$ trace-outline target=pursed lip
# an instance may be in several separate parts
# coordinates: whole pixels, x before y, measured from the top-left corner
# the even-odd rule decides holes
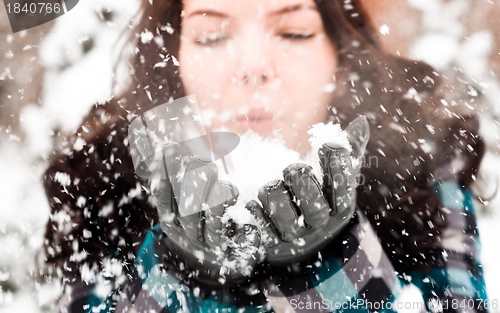
[[[269,132],[274,126],[275,121],[274,120],[274,113],[267,111],[263,108],[252,108],[245,114],[240,115],[237,119],[238,125],[241,130],[245,131],[249,129],[261,134]]]

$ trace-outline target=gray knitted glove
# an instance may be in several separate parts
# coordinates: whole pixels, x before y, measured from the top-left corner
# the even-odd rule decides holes
[[[151,190],[159,213],[160,225],[165,234],[164,242],[171,254],[170,258],[182,268],[186,268],[195,280],[206,284],[215,285],[238,283],[244,281],[253,273],[253,269],[261,260],[258,249],[260,244],[260,236],[256,227],[252,225],[245,225],[240,229],[228,227],[221,219],[226,209],[230,206],[235,204],[239,193],[236,187],[229,183],[218,180],[218,166],[211,161],[200,158],[193,158],[188,162],[182,179],[179,178],[181,151],[179,144],[171,142],[163,146],[160,153],[156,153],[155,162],[158,175],[152,175],[151,182]]]
[[[349,222],[354,213],[356,206],[356,179],[360,171],[362,158],[369,138],[369,126],[365,117],[361,116],[354,120],[346,129],[349,141],[353,149],[351,153],[346,148],[326,142],[318,151],[321,167],[323,171],[323,185],[319,183],[310,166],[305,164],[293,164],[284,169],[283,174],[284,180],[271,181],[260,189],[258,196],[262,206],[256,201],[248,202],[247,207],[262,224],[264,231],[263,237],[267,255],[267,259],[270,264],[283,266],[291,263],[303,261],[317,255],[318,251],[330,242]]]

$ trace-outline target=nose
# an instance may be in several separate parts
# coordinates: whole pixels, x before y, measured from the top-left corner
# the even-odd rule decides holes
[[[267,84],[272,80],[276,78],[276,71],[269,39],[264,32],[254,28],[249,28],[242,34],[237,42],[236,66],[234,76],[235,81],[241,84],[260,87],[261,86]]]

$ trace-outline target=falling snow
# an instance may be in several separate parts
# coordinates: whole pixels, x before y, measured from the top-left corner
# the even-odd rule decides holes
[[[0,210],[0,310],[7,313],[22,312],[53,312],[55,300],[62,292],[59,282],[55,281],[42,285],[37,281],[38,260],[45,224],[49,215],[47,200],[41,184],[41,177],[54,142],[52,135],[57,131],[72,134],[92,105],[106,101],[113,94],[112,75],[115,53],[112,47],[117,41],[122,28],[135,13],[137,1],[87,0],[82,2],[67,15],[57,19],[54,28],[40,45],[41,62],[48,69],[43,86],[43,106],[29,105],[23,108],[20,119],[24,137],[7,130],[0,124],[0,135],[7,134],[7,140],[0,141],[0,188],[2,199]],[[423,25],[421,35],[415,39],[410,52],[413,57],[424,60],[440,71],[456,67],[474,82],[467,90],[469,96],[496,104],[500,98],[499,80],[491,74],[488,57],[493,49],[493,34],[485,29],[468,34],[461,22],[462,17],[474,7],[474,0],[407,0],[410,4],[422,13]],[[338,125],[316,125],[310,133],[315,139],[311,140],[312,152],[302,159],[296,151],[288,150],[282,141],[265,139],[250,132],[242,136],[240,146],[225,158],[231,172],[227,176],[220,171],[221,177],[237,185],[240,190],[240,199],[226,214],[240,224],[256,223],[244,206],[247,200],[256,198],[256,190],[268,181],[282,177],[282,170],[291,163],[300,162],[311,164],[317,176],[321,177],[314,152],[321,143],[335,141],[349,149],[349,145]],[[500,254],[496,243],[500,214],[478,203],[478,208],[486,212],[481,215],[478,222],[483,244],[482,257],[490,299],[500,299],[500,269],[497,264]],[[496,148],[495,153],[487,153],[483,166],[488,172],[497,172],[500,167],[499,124],[500,106],[482,111],[482,133],[488,146]],[[121,263],[105,259],[104,273],[106,277],[119,276],[122,271]],[[406,302],[420,300],[418,290],[410,285],[396,301]],[[59,172],[54,179],[63,188],[80,182],[71,180],[68,174]],[[70,217],[67,212],[62,211],[53,217],[61,229],[67,228]],[[113,22],[104,23],[96,16],[104,7],[113,9]],[[139,184],[124,195],[120,204],[129,202],[142,193]],[[15,79],[13,67],[0,68],[0,82]],[[96,281],[94,269],[82,267],[82,274],[88,282]],[[151,32],[142,32],[140,41],[161,43]],[[384,24],[377,29],[381,35],[388,36],[396,30]],[[112,286],[101,283],[97,295],[105,298]],[[98,213],[105,218],[113,209],[112,204],[105,204]],[[416,89],[410,89],[406,97],[420,102],[421,98]],[[78,151],[87,145],[84,139],[78,138],[72,148]],[[89,52],[83,51],[81,43],[91,41],[94,46]],[[78,207],[85,208],[88,199],[81,197],[75,200]],[[500,196],[487,203],[495,210],[500,204]],[[72,255],[72,260],[83,260],[88,256],[84,252]],[[323,91],[329,93],[335,90],[335,84],[324,85]],[[8,59],[17,58],[13,51],[5,51],[4,57]],[[171,34],[175,31],[169,24],[161,28]],[[352,73],[349,78],[352,82],[359,80],[359,75]],[[422,149],[432,150],[426,141],[421,141]],[[0,36],[0,40],[12,41],[12,36]],[[439,130],[427,124],[428,131],[432,133]],[[245,264],[227,264],[228,267],[237,266],[244,268]],[[91,232],[86,230],[82,234],[91,239]],[[163,67],[165,63],[159,62],[156,67]],[[178,66],[179,61],[173,57],[174,64]],[[379,148],[379,153],[385,157],[384,151]],[[351,8],[349,4],[345,4],[346,10]],[[446,105],[454,105],[451,99]],[[32,44],[25,49],[34,49]]]

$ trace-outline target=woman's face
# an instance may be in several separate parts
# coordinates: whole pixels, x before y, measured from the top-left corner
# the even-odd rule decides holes
[[[194,94],[205,116],[208,130],[222,129],[240,134],[250,129],[265,136],[282,137],[289,148],[305,153],[309,148],[307,131],[311,125],[326,120],[334,88],[333,79],[337,64],[336,50],[326,36],[319,13],[313,0],[185,0],[183,13],[179,59],[182,82],[188,95]]]

